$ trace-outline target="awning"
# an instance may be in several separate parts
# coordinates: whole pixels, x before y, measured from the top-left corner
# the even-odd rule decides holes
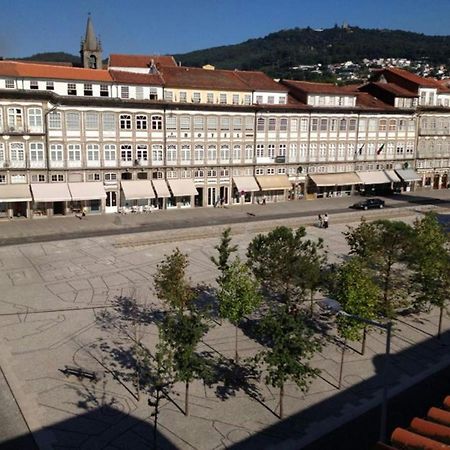
[[[395,170],[395,171],[400,177],[403,181],[407,182],[418,181],[419,181],[423,178],[413,169],[398,169],[400,170]]]
[[[272,176],[257,176],[256,178],[259,185],[262,191],[275,190],[279,190],[292,189],[292,185],[291,183],[286,175],[277,175]]]
[[[155,194],[153,188],[151,180],[121,180],[121,186],[126,200],[151,199],[155,198]]]
[[[31,189],[34,201],[37,202],[47,202],[70,201],[71,197],[67,183],[40,183],[38,184],[31,184]]]
[[[22,202],[31,201],[32,199],[29,186],[28,184],[13,184],[9,185],[0,185],[0,202]]]
[[[308,175],[313,181],[317,186],[326,186],[349,185],[360,184],[361,181],[355,172],[350,172],[348,173],[322,174],[310,174]]]
[[[198,192],[192,179],[178,179],[174,180],[169,178],[168,183],[170,188],[172,192],[174,197],[191,196],[198,195]]]
[[[152,180],[152,183],[155,190],[158,198],[167,198],[171,196],[167,185],[165,180],[159,179],[161,180]]]
[[[386,175],[387,175],[391,182],[401,182],[401,180],[395,172],[394,170],[385,170]]]
[[[235,184],[239,192],[250,192],[259,191],[259,187],[254,177],[252,176],[244,176],[240,177],[233,177],[233,181]]]
[[[72,200],[77,201],[102,199],[106,199],[106,193],[102,182],[76,182],[72,183],[68,183],[69,189],[72,199]]]
[[[391,181],[389,177],[384,173],[386,172],[379,170],[381,171],[366,171],[356,172],[358,176],[363,184],[378,184],[391,183]]]

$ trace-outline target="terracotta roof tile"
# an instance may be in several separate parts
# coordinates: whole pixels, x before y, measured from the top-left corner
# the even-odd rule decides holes
[[[112,80],[110,75],[107,70],[100,70],[48,65],[46,64],[36,64],[7,61],[0,61],[0,75],[15,77],[25,77],[43,79],[54,79],[74,80],[111,82]]]
[[[129,72],[127,71],[109,70],[112,80],[113,80],[119,83],[139,84],[150,85],[154,85],[163,86],[163,80],[159,74],[145,74]]]
[[[161,66],[178,66],[173,56],[165,55],[138,55],[116,54],[111,54],[109,58],[109,67],[127,67],[146,68],[150,66],[152,59],[156,65]]]
[[[251,71],[234,71],[235,75],[247,84],[252,90],[260,91],[277,92],[288,92],[288,88],[281,84],[275,81],[263,72]]]
[[[366,109],[394,110],[395,108],[370,94],[365,92],[358,92],[357,95],[356,106]]]
[[[320,94],[343,95],[348,95],[352,93],[352,91],[349,91],[347,88],[328,83],[321,83],[300,81],[288,80],[281,81],[287,86],[304,92],[310,94]]]
[[[371,83],[376,86],[393,94],[398,97],[416,97],[419,95],[418,94],[410,91],[394,83],[390,83],[374,82],[375,83]]]

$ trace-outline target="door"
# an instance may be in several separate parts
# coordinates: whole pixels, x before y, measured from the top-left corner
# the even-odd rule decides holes
[[[223,205],[228,205],[229,203],[228,187],[224,186],[221,186],[220,189],[220,193],[221,205],[223,200]]]
[[[118,209],[117,208],[117,194],[114,190],[110,192],[106,192],[106,203],[105,212],[108,213],[116,213]]]
[[[202,207],[203,205],[203,188],[197,187],[198,195],[196,195],[194,199],[196,208],[197,207]]]
[[[54,202],[53,205],[53,214],[56,215],[63,215],[64,213],[64,202]]]
[[[217,200],[216,189],[215,187],[208,187],[208,191],[207,206],[213,206],[215,205]]]

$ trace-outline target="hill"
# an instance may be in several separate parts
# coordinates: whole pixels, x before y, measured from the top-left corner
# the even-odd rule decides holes
[[[29,57],[21,58],[17,58],[17,60],[24,61],[28,61],[32,60],[33,61],[58,62],[71,63],[77,66],[80,62],[80,56],[70,54],[63,52],[51,52],[47,53],[41,53],[35,54]]]
[[[184,65],[199,66],[206,64],[214,64],[217,68],[251,70],[261,70],[276,78],[285,77],[295,77],[296,73],[289,68],[295,66],[321,63],[325,65],[347,61],[359,62],[364,58],[370,59],[383,57],[404,58],[415,60],[425,60],[433,64],[448,64],[450,59],[450,36],[429,36],[417,33],[398,30],[363,29],[356,27],[336,27],[320,30],[294,28],[273,33],[262,38],[252,39],[239,44],[217,47],[180,54],[174,57]]]

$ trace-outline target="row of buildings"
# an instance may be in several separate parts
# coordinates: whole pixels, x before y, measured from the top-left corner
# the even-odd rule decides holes
[[[420,77],[400,69],[382,69],[376,80],[360,86],[340,86],[284,80],[277,82],[260,72],[216,70],[212,65],[201,68],[181,67],[170,56],[111,55],[106,68],[102,66],[101,47],[89,18],[81,52],[82,68],[0,60],[0,215],[29,217],[76,212],[116,212],[122,207],[184,208],[213,206],[218,201],[227,204],[280,201],[291,199],[349,195],[363,192],[378,193],[401,189],[447,188],[450,168],[450,89],[441,82]]]

